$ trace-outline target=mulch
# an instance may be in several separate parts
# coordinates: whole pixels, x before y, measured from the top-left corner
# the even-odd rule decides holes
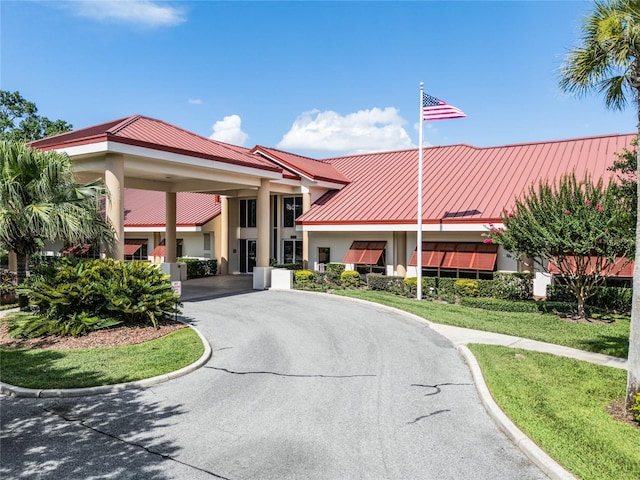
[[[183,328],[187,328],[185,324],[171,320],[160,322],[158,330],[151,326],[117,327],[94,331],[80,337],[65,337],[53,336],[23,339],[17,339],[9,337],[6,324],[0,322],[0,346],[10,348],[49,349],[58,349],[62,350],[84,348],[116,347],[141,343],[161,337],[171,332]]]

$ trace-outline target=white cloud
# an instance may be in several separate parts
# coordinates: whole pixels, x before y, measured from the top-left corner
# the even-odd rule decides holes
[[[196,98],[198,99],[188,99],[188,103],[190,104],[197,105],[202,105],[203,103],[202,99]]]
[[[363,110],[343,116],[333,111],[323,111],[315,110],[302,113],[294,122],[290,130],[282,138],[277,147],[285,149],[296,149],[356,153],[363,153],[390,150],[411,148],[415,147],[403,126],[406,122],[398,113],[397,108],[389,107],[382,109],[375,107],[368,110]]]
[[[241,116],[234,114],[234,115],[226,116],[221,120],[215,122],[212,128],[214,133],[208,138],[215,140],[240,146],[243,146],[250,136],[241,130]]]
[[[183,9],[176,8],[162,2],[146,0],[80,0],[67,5],[78,15],[102,21],[112,21],[139,25],[149,27],[175,26],[185,22],[186,16]]]

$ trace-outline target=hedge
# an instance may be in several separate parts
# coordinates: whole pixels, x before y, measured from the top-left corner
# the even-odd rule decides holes
[[[217,271],[217,259],[207,259],[203,260],[195,258],[181,257],[176,260],[179,262],[185,263],[187,267],[187,279],[199,278],[216,275]]]
[[[632,289],[623,287],[597,287],[595,295],[586,300],[586,305],[600,309],[619,312],[630,313],[632,300]],[[575,297],[567,285],[559,284],[547,285],[547,300],[557,302],[567,302],[576,303]]]

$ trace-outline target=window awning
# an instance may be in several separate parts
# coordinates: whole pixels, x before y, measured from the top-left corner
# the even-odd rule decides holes
[[[354,241],[345,256],[342,263],[349,264],[358,264],[373,265],[377,264],[384,251],[386,245],[386,241],[375,241],[371,242],[365,241]]]
[[[618,258],[613,264],[605,268],[603,273],[608,276],[619,277],[633,278],[634,262],[624,258]],[[593,256],[589,258],[588,262],[586,265],[585,270],[589,275],[596,266],[597,257]],[[566,259],[569,267],[575,272],[576,266],[576,261],[574,256],[567,256]],[[554,274],[559,274],[560,272],[557,267],[550,262],[548,268],[549,273]]]
[[[460,243],[438,242],[423,242],[422,247],[422,268],[429,268],[455,269],[472,270],[493,271],[496,265],[498,245],[479,243]],[[417,266],[417,249],[415,249],[409,262],[409,266]]]
[[[129,255],[134,255],[143,245],[147,243],[147,240],[126,239],[123,248],[123,252],[125,256]]]
[[[165,239],[162,239],[160,243],[155,247],[149,255],[149,256],[158,257],[165,257],[166,252],[165,245]],[[176,246],[182,246],[183,242],[183,239],[177,239],[176,242]]]

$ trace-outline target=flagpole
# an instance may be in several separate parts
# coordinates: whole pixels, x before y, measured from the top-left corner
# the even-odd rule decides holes
[[[422,213],[423,207],[422,202],[423,180],[423,120],[424,116],[423,111],[423,87],[424,83],[420,82],[419,104],[420,108],[419,133],[418,171],[417,213],[417,245],[416,249],[417,269],[417,300],[422,300]]]

